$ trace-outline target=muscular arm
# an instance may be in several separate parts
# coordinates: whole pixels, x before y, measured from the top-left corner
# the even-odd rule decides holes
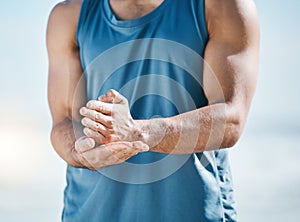
[[[246,121],[251,102],[256,86],[258,68],[259,46],[259,25],[256,10],[253,1],[231,0],[222,1],[206,0],[206,12],[208,28],[210,37],[205,52],[204,59],[211,68],[211,70],[206,66],[204,67],[203,80],[204,90],[209,102],[209,106],[203,108],[170,118],[147,121],[142,123],[142,128],[145,133],[147,140],[150,144],[154,142],[151,138],[155,138],[152,134],[165,131],[165,135],[160,143],[150,149],[156,152],[170,153],[179,141],[178,148],[173,152],[180,153],[189,153],[192,149],[196,152],[201,152],[207,150],[232,147],[238,140],[241,134]],[[151,132],[151,128],[154,128],[156,132]],[[197,141],[196,145],[193,141]]]
[[[82,75],[82,70],[79,57],[79,51],[75,37],[77,23],[80,7],[80,1],[67,1],[58,4],[52,11],[49,18],[47,30],[47,45],[49,61],[48,97],[49,104],[53,121],[53,126],[51,134],[51,141],[57,153],[69,164],[76,167],[82,167],[75,149],[75,143],[76,139],[75,132],[72,122],[72,118],[75,122],[80,120],[78,115],[74,112],[82,103],[85,98],[74,99],[74,93],[77,85]],[[73,105],[73,101],[77,101],[77,104]]]
[[[54,148],[61,158],[67,162],[71,166],[96,170],[109,166],[122,163],[132,156],[144,151],[148,151],[149,147],[140,141],[124,142],[116,142],[95,147],[95,140],[83,136],[82,127],[80,123],[81,117],[79,114],[79,109],[85,102],[85,80],[82,74],[83,73],[80,61],[79,50],[76,40],[76,31],[81,2],[80,0],[64,1],[57,5],[53,10],[49,19],[47,31],[47,45],[49,61],[48,99],[53,121],[53,125],[51,133],[51,141]]]
[[[129,119],[126,124],[120,125],[119,121],[106,121],[100,118],[98,121],[105,125],[115,125],[113,134],[105,130],[99,131],[106,137],[103,141],[107,143],[114,140],[131,140],[138,138],[148,144],[153,152],[184,154],[231,147],[236,143],[240,136],[244,127],[252,98],[255,90],[257,77],[258,65],[259,37],[259,25],[256,10],[253,1],[231,0],[206,0],[206,16],[208,29],[210,37],[205,52],[204,58],[207,64],[204,68],[203,78],[204,90],[209,102],[208,106],[172,117],[168,118],[160,118],[148,120],[133,120]],[[113,120],[117,108],[116,103],[126,105],[126,100],[116,92],[110,91],[105,97],[101,98],[102,102],[111,102],[115,103],[112,109],[106,104],[88,104],[88,108],[102,106],[98,111],[110,110]],[[85,129],[86,134],[97,139],[95,132],[98,128],[94,126],[90,120],[82,123],[89,129]],[[92,113],[87,109],[83,108],[82,112],[85,111],[87,117],[92,118]],[[127,129],[127,136],[118,129]],[[122,119],[127,118],[126,113],[123,117],[117,119]]]

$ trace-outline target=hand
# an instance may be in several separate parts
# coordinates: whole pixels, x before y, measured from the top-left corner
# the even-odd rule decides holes
[[[81,115],[85,116],[82,120],[82,124],[85,126],[84,133],[87,136],[94,139],[97,143],[102,144],[107,144],[112,142],[121,141],[127,141],[131,142],[133,141],[142,140],[142,136],[138,128],[139,128],[137,123],[132,117],[130,113],[127,99],[119,93],[114,90],[110,90],[104,95],[99,97],[99,101],[93,100],[88,102],[87,107],[83,107],[79,110]]]
[[[82,137],[76,141],[75,146],[76,157],[79,162],[85,167],[91,170],[98,170],[108,166],[119,164],[124,162],[131,157],[141,152],[149,151],[149,146],[139,141],[131,142],[115,142],[108,144],[95,147],[95,142],[93,139],[86,137]]]

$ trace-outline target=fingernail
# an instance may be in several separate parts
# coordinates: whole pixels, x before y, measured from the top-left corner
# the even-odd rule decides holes
[[[86,141],[88,146],[90,147],[94,147],[95,145],[95,141],[93,139],[89,138],[88,137]]]
[[[87,103],[87,107],[93,109],[93,103],[89,102]]]
[[[85,108],[81,108],[80,110],[80,114],[83,115],[87,114],[86,113],[86,112]]]
[[[88,132],[88,128],[85,127],[83,130],[84,133],[87,137]]]

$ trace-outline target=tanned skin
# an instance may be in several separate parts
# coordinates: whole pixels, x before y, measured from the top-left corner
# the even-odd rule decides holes
[[[76,41],[76,32],[81,3],[79,0],[60,2],[52,11],[49,18],[47,30],[47,45],[49,61],[48,99],[53,121],[53,125],[51,135],[51,141],[54,148],[61,158],[66,161],[69,165],[76,167],[88,168],[92,170],[99,169],[107,166],[121,163],[140,152],[148,151],[149,147],[141,142],[116,142],[103,146],[95,146],[95,140],[82,136],[80,126],[76,127],[80,121],[79,109],[85,100],[84,98],[76,97],[76,91],[83,74],[79,56],[79,48]],[[85,90],[78,90],[82,92]]]
[[[147,120],[135,120],[131,117],[127,99],[112,89],[97,100],[90,101],[79,110],[84,117],[81,122],[84,127],[83,133],[88,137],[83,137],[76,143],[71,122],[72,118],[80,122],[80,117],[72,117],[72,107],[69,103],[75,99],[72,97],[74,88],[82,74],[75,37],[76,25],[80,4],[77,0],[59,4],[53,11],[49,19],[48,32],[48,48],[50,61],[49,88],[49,101],[53,117],[52,143],[54,147],[60,156],[70,164],[74,166],[98,169],[109,165],[118,164],[140,151],[147,151],[148,145],[151,152],[182,154],[188,154],[232,147],[238,140],[244,127],[256,86],[258,69],[259,45],[259,25],[257,12],[253,0],[205,0],[205,6],[207,27],[209,34],[209,40],[205,49],[204,60],[208,65],[204,67],[203,76],[203,88],[210,105],[192,111],[168,118],[159,118]],[[145,0],[110,0],[111,6],[115,14],[122,19],[131,19],[142,16],[161,4],[162,0],[155,1]],[[62,39],[57,38],[57,33],[62,33]],[[69,18],[62,21],[63,14]],[[80,101],[77,106],[75,110],[80,108]],[[103,157],[107,157],[106,161]]]

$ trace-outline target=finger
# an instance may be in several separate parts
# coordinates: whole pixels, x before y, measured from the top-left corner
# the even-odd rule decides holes
[[[89,160],[86,159],[84,155],[85,154],[78,154],[78,158],[81,164],[85,167],[91,170],[96,170],[94,166],[90,164]]]
[[[111,115],[112,109],[112,104],[107,103],[100,101],[94,100],[92,100],[87,103],[87,108],[92,109],[107,115]]]
[[[88,165],[97,170],[107,166],[113,165],[113,163],[108,162],[109,157],[111,156],[111,152],[109,150],[102,146],[100,146],[88,151],[84,153],[82,153],[82,155],[84,158],[84,159],[88,164]]]
[[[94,139],[98,144],[103,144],[104,142],[104,136],[100,133],[91,129],[87,128],[84,128],[83,133],[84,131],[84,134],[90,138]]]
[[[132,143],[132,147],[136,149],[141,150],[141,152],[144,152],[149,151],[149,145],[146,144],[140,141],[135,141],[133,142]]]
[[[100,123],[97,122],[92,120],[89,118],[86,117],[81,120],[82,125],[95,131],[99,132],[104,135],[108,135],[113,132],[111,131],[113,130],[108,131],[110,130],[108,129]]]
[[[119,164],[124,162],[131,157],[136,155],[140,152],[138,150],[134,149],[128,145],[124,143],[117,144],[109,143],[111,144],[107,144],[106,150],[107,148],[110,152],[110,154],[106,160],[106,164],[109,165],[114,165]]]
[[[131,142],[133,143],[127,142],[126,143],[122,142],[120,143],[115,143],[116,147],[114,146],[108,147],[113,150],[111,150],[112,154],[109,159],[110,162],[120,163],[124,162],[130,158],[138,154],[139,153],[144,152],[149,150],[149,146],[141,142]]]
[[[110,89],[107,93],[98,97],[98,100],[103,102],[110,103],[108,102],[113,102],[114,98],[114,95],[110,93]]]
[[[94,110],[88,109],[84,107],[84,108],[80,109],[82,110],[81,113],[82,115],[90,119],[102,124],[103,125],[108,128],[112,128],[112,117],[110,116],[108,116]]]
[[[148,151],[149,147],[141,142],[114,142],[109,144],[99,146],[82,154],[82,155],[89,165],[98,170],[99,169],[107,166],[119,164],[126,161],[126,160],[140,152]]]
[[[112,154],[116,153],[125,148],[128,149],[134,150],[140,152],[144,152],[149,151],[149,146],[146,144],[140,141],[130,142],[121,141],[119,142],[113,142],[108,144],[102,145],[98,148],[105,148],[109,149],[112,153]]]
[[[110,89],[107,93],[99,97],[98,99],[103,102],[111,102],[119,104],[126,104],[128,102],[126,98],[118,92],[116,90],[112,89]]]
[[[75,149],[78,153],[82,153],[94,148],[95,146],[95,141],[91,138],[86,137],[82,137],[78,139],[75,143]]]
[[[107,144],[106,148],[110,150],[111,154],[108,160],[110,162],[120,163],[125,161],[133,156],[137,155],[139,153],[144,152],[149,150],[149,148],[147,145],[143,145],[143,143],[139,142],[138,143],[132,142],[134,143],[128,142],[117,142],[113,143]]]

